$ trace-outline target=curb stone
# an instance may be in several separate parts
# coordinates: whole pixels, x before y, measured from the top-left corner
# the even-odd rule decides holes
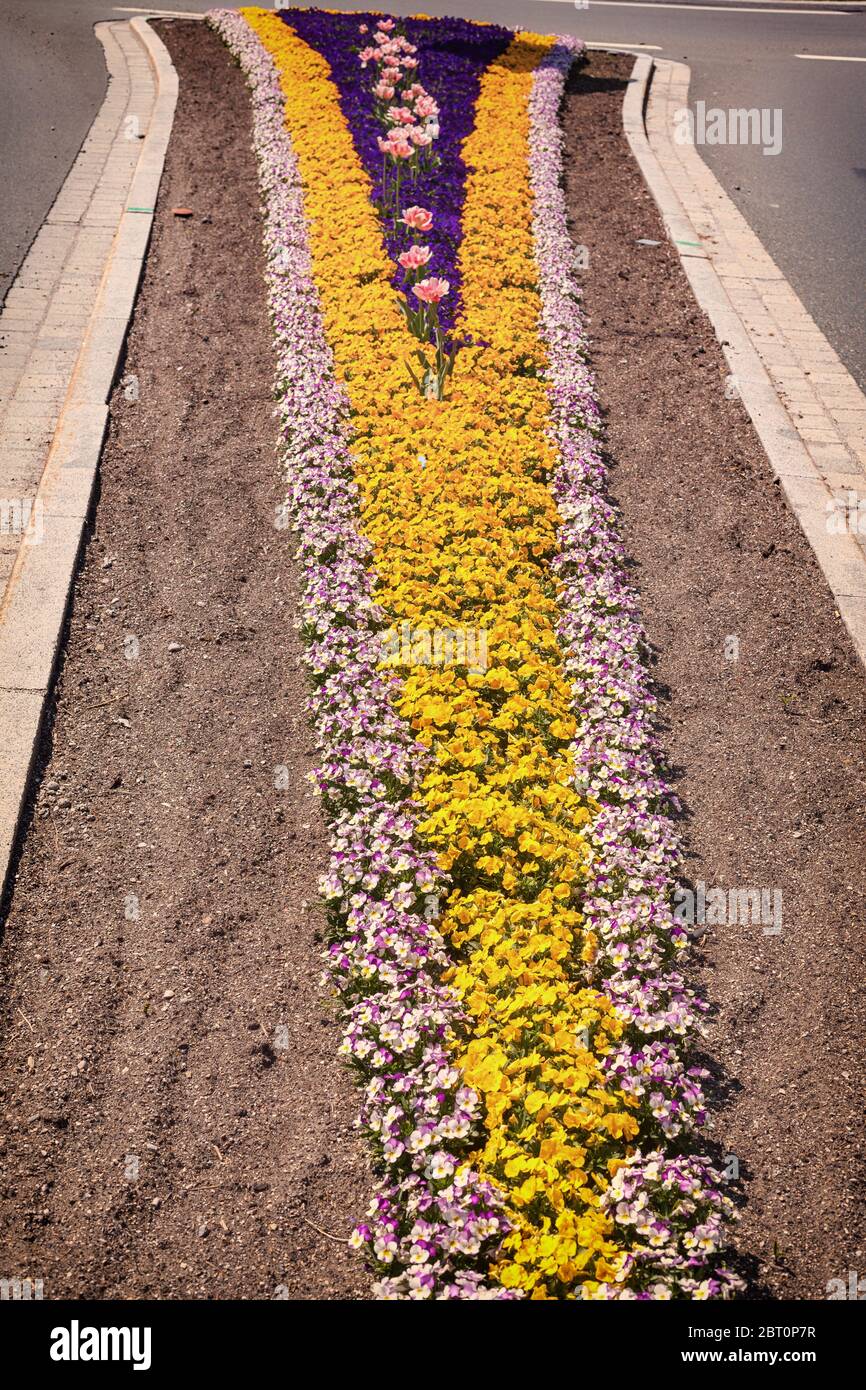
[[[826,579],[861,662],[866,666],[866,537],[849,531],[832,535],[827,527],[837,494],[850,488],[866,500],[866,398],[740,213],[692,145],[674,142],[673,112],[687,105],[690,70],[685,64],[638,55],[624,99],[623,121],[626,138],[655,201],[698,303],[712,323],[734,383],[790,505]]]
[[[12,316],[0,318],[0,334],[13,343],[4,378],[0,410],[1,482],[29,482],[32,515],[39,518],[40,539],[19,539],[11,571],[0,596],[0,905],[5,901],[15,846],[51,686],[108,419],[108,402],[129,326],[148,243],[177,97],[177,76],[166,49],[143,18],[95,26],[105,49],[110,78],[107,95],[78,157],[10,292]],[[19,283],[48,285],[43,298],[15,295]],[[143,139],[133,146],[123,127],[131,116],[141,123]],[[67,304],[69,279],[86,264],[88,275],[73,291],[74,310]],[[27,412],[7,410],[18,401]]]

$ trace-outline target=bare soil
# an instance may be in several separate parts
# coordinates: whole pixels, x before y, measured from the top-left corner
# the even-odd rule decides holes
[[[162,29],[180,78],[180,95],[145,275],[101,465],[101,493],[76,591],[53,717],[0,955],[0,1165],[0,1274],[43,1278],[45,1298],[364,1298],[368,1280],[344,1241],[368,1201],[370,1179],[353,1128],[357,1096],[337,1057],[339,1027],[322,988],[316,879],[327,861],[324,829],[304,778],[313,761],[304,714],[292,536],[274,527],[280,493],[271,394],[273,361],[260,254],[261,229],[247,90],[219,40],[201,24],[169,24]],[[189,220],[171,215],[178,205],[194,209]]]
[[[740,1181],[731,1187],[744,1198],[736,1239],[751,1298],[826,1298],[826,1281],[865,1267],[866,1221],[862,1101],[866,1088],[866,913],[862,883],[866,852],[866,680],[825,582],[739,401],[725,398],[727,367],[709,322],[697,306],[622,132],[622,101],[633,58],[593,54],[587,68],[573,79],[566,103],[567,185],[573,238],[590,252],[584,283],[596,374],[607,425],[614,497],[622,509],[624,535],[652,644],[664,722],[662,735],[686,809],[687,878],[695,885],[782,890],[782,933],[765,936],[763,923],[710,925],[702,941],[701,986],[713,1007],[705,1059],[714,1070],[715,1152],[739,1159]]]

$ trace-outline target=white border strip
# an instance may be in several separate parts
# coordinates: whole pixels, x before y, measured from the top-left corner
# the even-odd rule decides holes
[[[775,8],[744,5],[708,5],[697,3],[674,3],[670,0],[656,2],[652,0],[589,0],[588,7],[575,6],[579,13],[598,6],[632,9],[689,11],[689,15],[702,12],[744,14],[785,14],[794,15],[798,18],[802,16],[825,16],[847,17],[853,11],[832,9],[798,8],[804,3],[811,3],[811,0],[791,0],[791,8]],[[542,3],[574,4],[574,0],[541,0]],[[862,13],[861,9],[852,13]]]

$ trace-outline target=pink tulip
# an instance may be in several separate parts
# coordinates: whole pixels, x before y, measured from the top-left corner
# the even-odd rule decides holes
[[[359,25],[359,32],[365,35],[368,31],[368,26],[363,23]]]
[[[388,19],[378,21],[378,29],[387,33],[389,33],[395,28],[395,21]]]
[[[418,98],[415,103],[415,108],[416,116],[423,118],[429,118],[437,116],[439,112],[438,106],[435,100],[429,95],[423,95]]]
[[[409,125],[413,124],[415,119],[412,111],[405,107],[390,107],[387,113],[388,118],[394,125],[405,124]]]
[[[432,134],[418,127],[414,127],[410,130],[407,130],[406,133],[414,145],[419,148],[425,148],[432,144],[433,138]]]
[[[418,64],[418,60],[412,57],[403,57],[400,61],[402,67],[408,70],[417,68]]]
[[[409,158],[413,153],[413,148],[401,129],[389,131],[387,138],[383,140],[380,136],[376,138],[381,152],[390,155],[395,158]]]
[[[430,304],[438,304],[449,292],[450,286],[448,281],[433,276],[420,282],[413,287],[413,292],[422,302]]]
[[[417,270],[429,262],[431,255],[430,247],[413,246],[398,256],[398,262],[405,270]]]
[[[382,82],[380,82],[373,87],[374,94],[382,100],[391,100],[394,95],[395,89]]]
[[[407,226],[421,232],[426,232],[431,228],[433,221],[433,216],[431,212],[418,206],[414,206],[405,210],[400,220]]]

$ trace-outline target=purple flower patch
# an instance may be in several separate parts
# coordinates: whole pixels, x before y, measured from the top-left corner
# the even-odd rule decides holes
[[[434,213],[434,225],[424,238],[434,254],[424,272],[448,280],[451,293],[440,307],[440,323],[449,331],[460,311],[460,274],[457,261],[462,232],[461,222],[467,170],[461,155],[463,143],[472,130],[481,75],[508,47],[514,32],[497,25],[479,25],[459,18],[401,19],[398,28],[417,49],[417,77],[440,107],[440,134],[435,147],[436,162],[422,168],[415,183],[405,185],[404,205],[421,205]],[[328,62],[359,158],[373,185],[373,198],[380,202],[383,195],[383,161],[377,139],[385,133],[376,112],[372,88],[375,78],[369,68],[363,68],[357,54],[368,38],[359,32],[359,25],[366,23],[372,32],[381,16],[370,13],[334,14],[319,10],[280,10],[280,17]],[[413,242],[409,229],[389,219],[383,223],[383,238],[393,260]],[[396,290],[404,290],[407,275],[396,265],[392,281]]]

